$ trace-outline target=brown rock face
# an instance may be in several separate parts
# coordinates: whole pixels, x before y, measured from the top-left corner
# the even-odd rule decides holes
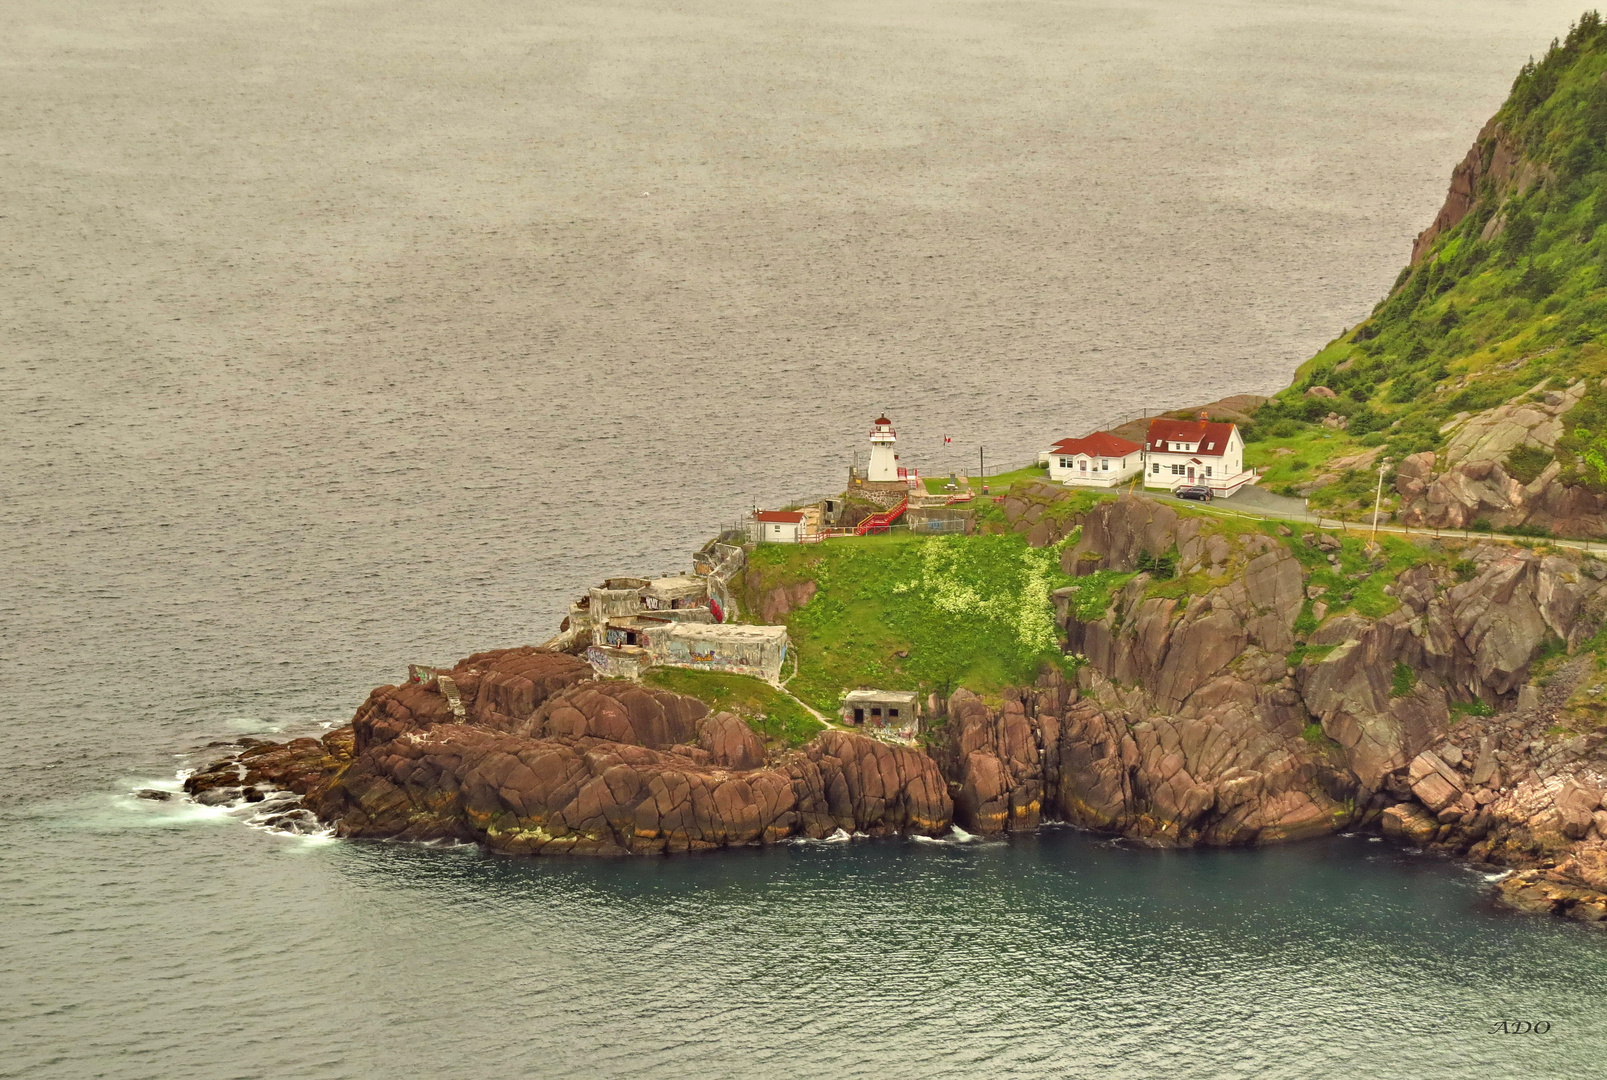
[[[526,721],[512,725],[512,730],[523,736],[574,739],[590,738],[656,749],[668,749],[676,745],[695,741],[699,735],[699,723],[709,711],[702,701],[663,690],[620,681],[593,681],[576,685],[547,699]]]
[[[755,732],[740,717],[723,712],[700,721],[698,728],[698,746],[709,753],[714,765],[742,771],[760,767],[765,761],[764,745]]]
[[[1436,238],[1462,221],[1475,205],[1482,182],[1489,179],[1494,188],[1503,191],[1521,173],[1518,147],[1501,125],[1492,119],[1483,128],[1465,158],[1454,168],[1446,201],[1429,227],[1419,234],[1413,245],[1411,261],[1414,266],[1433,244]]]
[[[1407,802],[1386,808],[1380,819],[1381,830],[1385,836],[1401,842],[1421,845],[1430,842],[1438,832],[1438,822],[1419,807]]]
[[[1559,817],[1561,830],[1566,837],[1576,840],[1584,839],[1595,823],[1594,815],[1602,800],[1602,790],[1589,780],[1576,777],[1568,780],[1556,797],[1555,804]]]
[[[779,585],[758,593],[757,608],[760,620],[768,624],[779,624],[793,611],[806,605],[816,592],[818,587],[812,579],[788,585]],[[760,585],[757,570],[749,570],[750,588],[757,590]]]
[[[629,682],[592,680],[589,667],[569,655],[524,649],[471,656],[453,669],[469,718],[458,724],[434,687],[415,685],[377,688],[358,711],[352,727],[318,740],[259,745],[192,778],[188,789],[196,798],[237,796],[252,784],[289,789],[302,796],[304,806],[344,836],[476,840],[498,850],[523,854],[608,854],[687,851],[830,834],[838,828],[873,834],[943,832],[952,820],[952,802],[935,762],[923,753],[843,732],[829,732],[803,750],[767,764],[763,743],[743,720],[726,712],[712,716],[702,701]]]
[[[955,797],[955,820],[966,830],[985,835],[1036,829],[1043,819],[1045,788],[1045,760],[1040,744],[1058,731],[1055,714],[1064,680],[1052,679],[1040,693],[1013,691],[996,712],[967,690],[956,690],[947,704],[948,721],[942,727],[942,741],[935,752],[943,771],[958,788]]]
[[[475,654],[457,663],[451,670],[471,724],[505,729],[523,721],[556,691],[594,679],[590,664],[575,656],[523,647]],[[412,730],[455,721],[446,702],[434,685],[409,684],[376,688],[354,717],[353,726],[359,751]]]
[[[1055,510],[1056,505],[1069,499],[1072,493],[1066,488],[1043,479],[1014,486],[1001,505],[1007,527],[1012,531],[1025,534],[1029,546],[1042,547],[1059,541],[1071,533],[1078,523],[1076,515],[1065,515]]]
[[[479,840],[496,849],[521,854],[602,854],[686,851],[777,840],[796,835],[822,837],[839,828],[871,833],[940,832],[949,825],[951,806],[934,764],[923,755],[848,733],[830,733],[805,751],[773,767],[739,770],[716,765],[712,751],[683,745],[660,751],[587,737],[539,739],[457,725],[436,727],[419,738],[400,739],[359,760],[320,800],[319,816],[337,821],[341,835],[424,839],[447,836]],[[711,723],[711,742],[723,741]]]

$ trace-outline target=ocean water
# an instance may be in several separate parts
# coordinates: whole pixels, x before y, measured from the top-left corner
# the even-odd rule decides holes
[[[855,842],[654,861],[519,862],[477,852],[275,836],[218,811],[131,797],[209,758],[209,741],[324,731],[406,666],[548,637],[573,593],[606,574],[684,568],[691,548],[748,506],[836,488],[879,410],[896,420],[905,462],[927,471],[1025,461],[1050,440],[1123,415],[1282,386],[1294,364],[1370,310],[1441,201],[1449,173],[1522,64],[1578,13],[1559,3],[630,3],[11,0],[0,8],[0,995],[0,1077],[1244,1075],[1573,1076],[1607,1057],[1607,938],[1491,908],[1486,879],[1451,863],[1354,838],[1258,852],[1152,854],[1062,830],[1005,844]],[[1502,1019],[1550,1022],[1546,1035],[1490,1035]]]

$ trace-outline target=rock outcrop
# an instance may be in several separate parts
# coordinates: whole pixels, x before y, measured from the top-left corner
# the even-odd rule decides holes
[[[1478,545],[1466,553],[1476,572],[1464,582],[1433,559],[1400,574],[1388,588],[1398,606],[1378,619],[1341,610],[1302,635],[1294,629],[1307,600],[1306,573],[1287,541],[1254,532],[1234,536],[1205,518],[1185,515],[1152,500],[1127,497],[1094,508],[1062,558],[1069,573],[1126,572],[1170,558],[1188,587],[1164,589],[1149,573],[1137,573],[1090,619],[1075,586],[1055,595],[1069,650],[1087,657],[1074,686],[1053,674],[990,707],[963,689],[950,698],[934,754],[951,782],[957,823],[981,834],[1019,831],[1056,818],[1156,845],[1265,843],[1369,824],[1405,842],[1471,846],[1501,820],[1528,837],[1537,815],[1556,814],[1559,843],[1598,837],[1598,789],[1583,779],[1556,798],[1521,787],[1528,774],[1490,739],[1461,748],[1462,736],[1448,743],[1454,703],[1510,706],[1526,698],[1530,665],[1551,643],[1573,649],[1599,625],[1607,596],[1588,562],[1497,544]],[[1313,553],[1337,558],[1337,539],[1312,537]],[[1529,848],[1508,844],[1500,858],[1521,865]],[[1401,664],[1412,672],[1409,688],[1397,684]],[[1478,731],[1470,719],[1456,731]]]
[[[1411,264],[1416,265],[1438,237],[1460,223],[1475,206],[1483,189],[1504,193],[1515,188],[1521,194],[1546,174],[1543,167],[1522,157],[1517,143],[1498,120],[1492,118],[1485,126],[1463,160],[1455,166],[1446,200],[1433,222],[1417,236],[1412,247]],[[1499,233],[1499,215],[1485,227],[1486,239]]]
[[[1480,521],[1499,529],[1530,528],[1566,537],[1592,537],[1607,533],[1607,496],[1565,481],[1561,466],[1554,458],[1527,479],[1512,475],[1511,455],[1520,450],[1538,454],[1541,461],[1554,454],[1563,435],[1566,415],[1588,392],[1587,381],[1580,380],[1565,388],[1544,393],[1543,385],[1513,401],[1471,416],[1460,416],[1447,427],[1451,434],[1444,449],[1413,454],[1398,465],[1395,484],[1401,499],[1401,519],[1407,526],[1443,529],[1467,529]]]
[[[474,840],[504,852],[524,854],[610,854],[691,851],[801,837],[822,838],[840,829],[869,834],[943,832],[953,816],[947,785],[932,758],[918,751],[832,730],[804,748],[767,761],[763,743],[744,721],[687,696],[627,682],[593,680],[588,666],[563,653],[518,649],[474,655],[452,668],[468,717],[458,723],[433,683],[378,687],[358,711],[352,725],[320,739],[256,745],[189,778],[186,788],[198,801],[248,800],[265,789],[291,790],[302,800],[299,810],[349,837]]]

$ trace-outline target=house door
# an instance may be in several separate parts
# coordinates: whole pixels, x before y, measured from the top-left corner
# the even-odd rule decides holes
[[[1191,482],[1195,477],[1195,468],[1192,466],[1187,466],[1187,477]]]
[[[862,725],[864,721],[864,708],[854,708],[854,718],[853,722],[857,725]]]

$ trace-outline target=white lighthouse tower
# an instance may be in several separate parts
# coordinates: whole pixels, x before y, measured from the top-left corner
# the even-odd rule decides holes
[[[868,482],[895,482],[899,481],[897,458],[894,449],[896,434],[889,419],[884,415],[878,418],[870,435],[871,449],[866,478]]]

